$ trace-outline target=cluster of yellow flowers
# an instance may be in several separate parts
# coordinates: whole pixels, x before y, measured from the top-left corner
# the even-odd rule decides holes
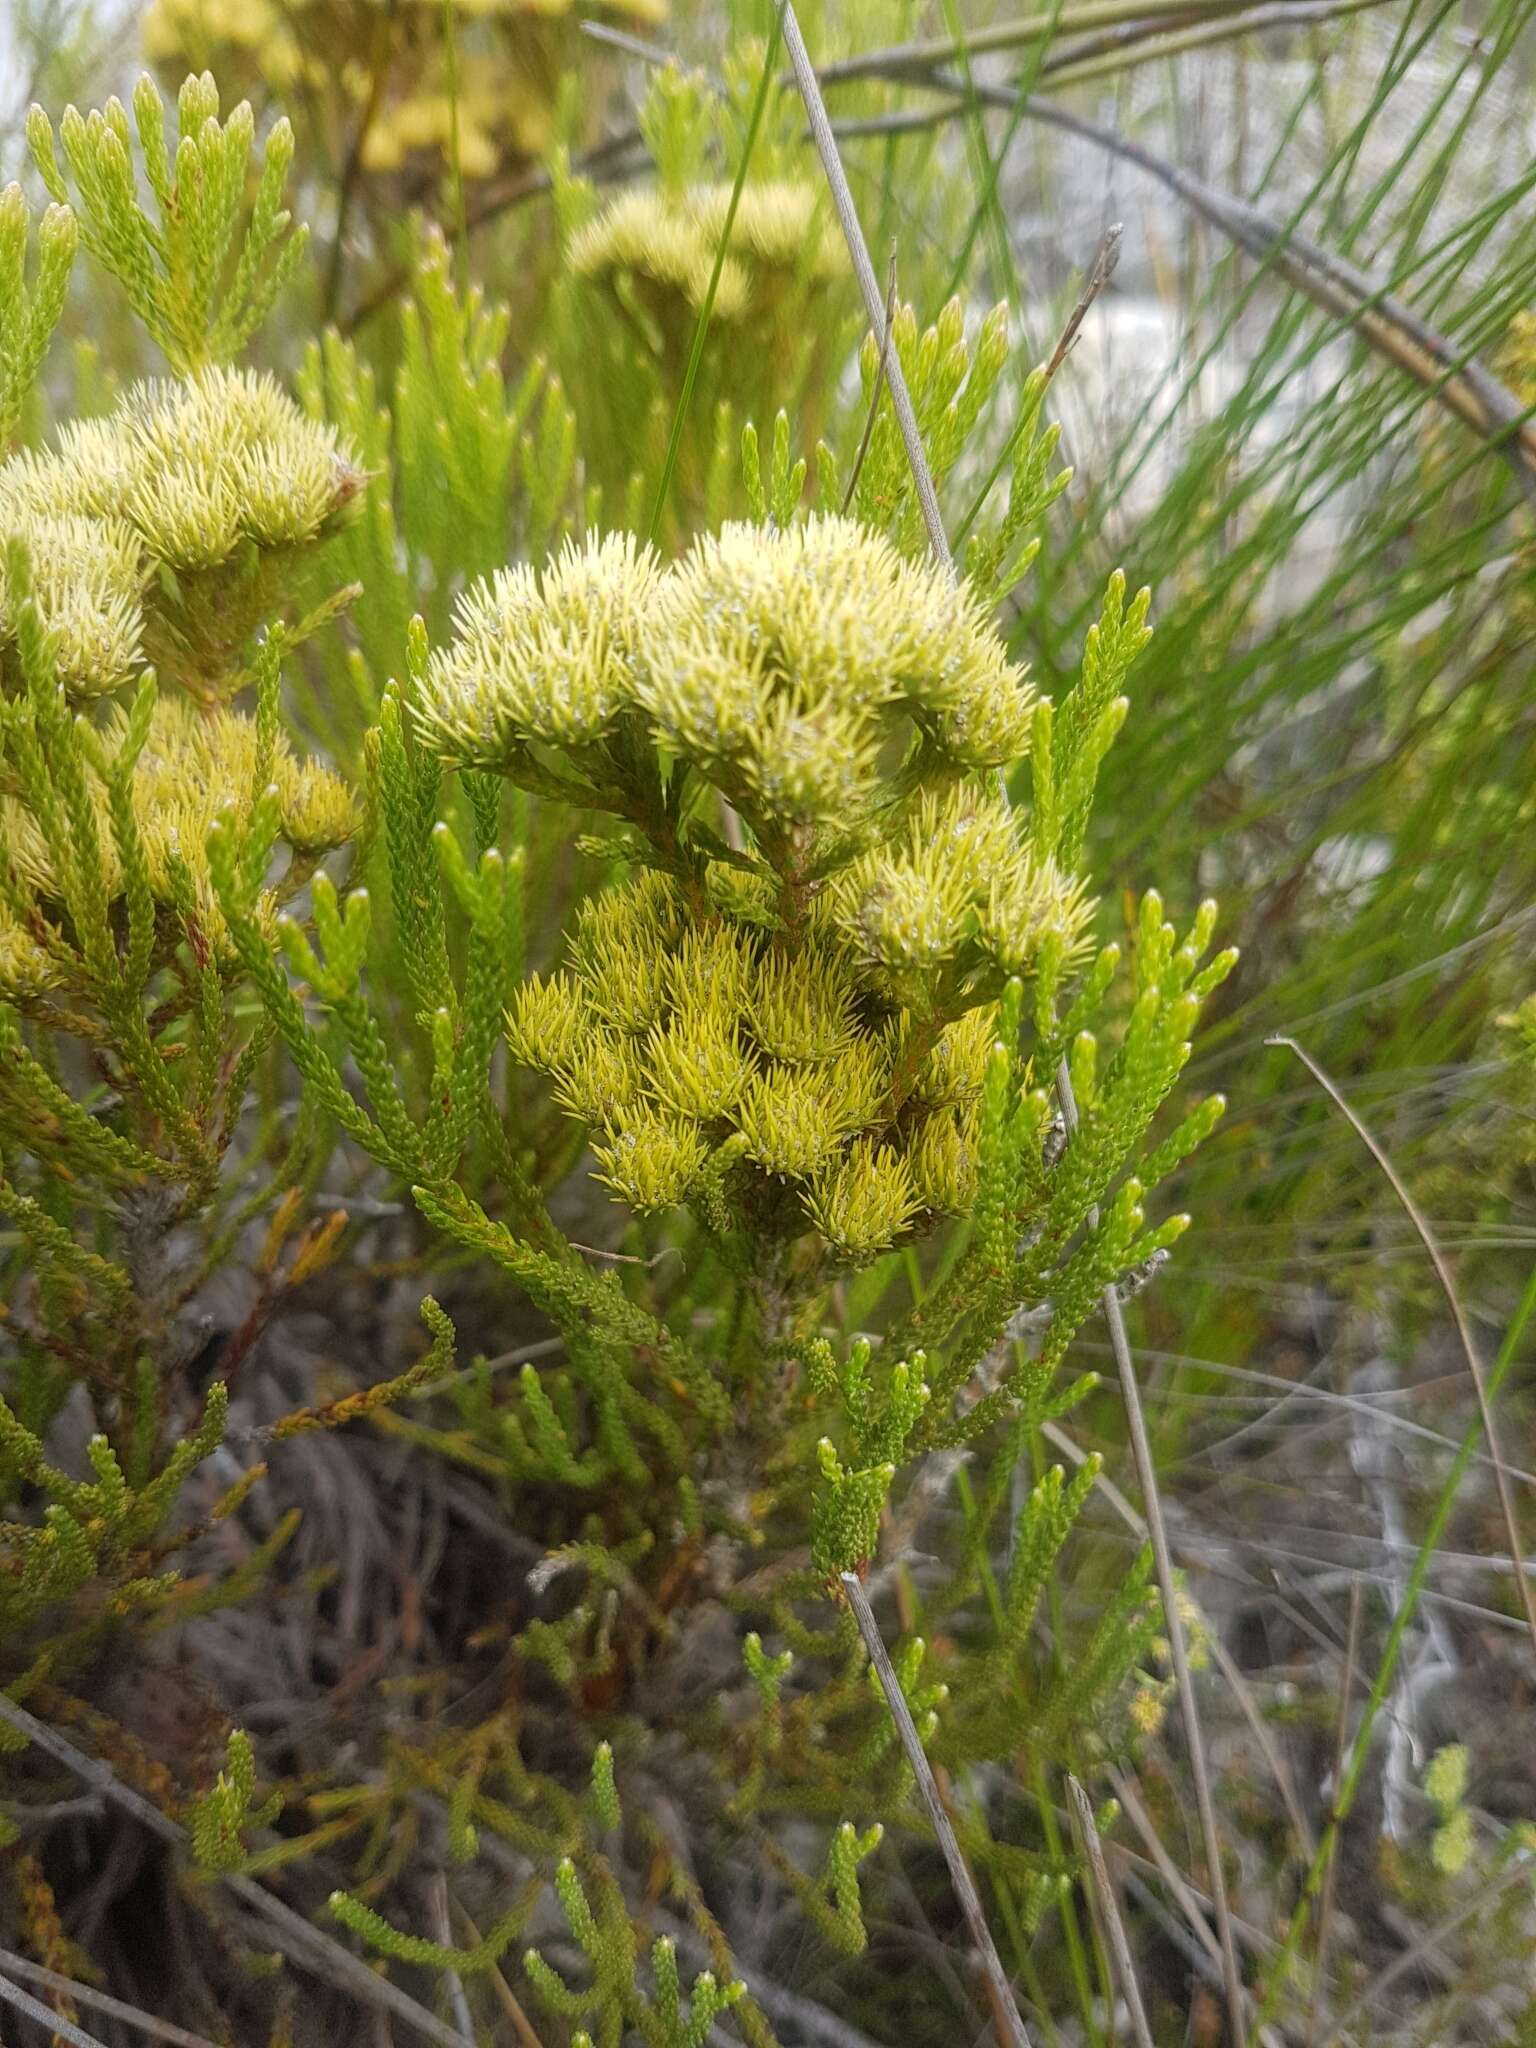
[[[936,565],[903,560],[882,537],[848,519],[818,518],[786,530],[730,526],[668,569],[627,535],[571,547],[542,574],[509,568],[464,596],[456,641],[433,656],[416,713],[422,737],[446,762],[490,770],[620,815],[651,839],[651,865],[583,910],[568,971],[521,989],[508,1025],[519,1058],[554,1078],[557,1101],[591,1126],[602,1178],[636,1210],[657,1210],[687,1199],[749,1218],[758,1232],[817,1230],[841,1256],[857,1260],[973,1201],[977,1112],[1002,984],[1049,948],[1063,961],[1077,945],[1089,911],[1078,885],[1030,847],[1027,825],[997,797],[992,771],[1028,749],[1035,693],[971,598]],[[741,843],[687,825],[714,790]],[[674,765],[668,794],[646,784],[657,745]]]
[[[209,875],[206,844],[214,819],[229,812],[248,817],[256,799],[259,766],[276,792],[278,832],[299,863],[286,880],[291,888],[323,854],[352,840],[360,824],[355,799],[341,778],[315,761],[299,761],[283,734],[274,735],[267,758],[254,720],[228,709],[206,710],[183,696],[162,696],[156,703],[129,782],[129,801],[150,895],[163,916],[168,951],[196,929],[197,939],[218,957],[226,952],[225,925]],[[67,985],[72,972],[65,906],[58,865],[70,852],[50,839],[33,808],[9,794],[0,798],[0,996],[22,1002]],[[127,885],[106,786],[94,770],[87,784],[109,904],[119,903]],[[113,706],[97,735],[105,758],[115,755],[124,735],[127,714]],[[268,891],[260,913],[275,926],[277,895]]]
[[[990,1003],[932,1030],[917,1056],[910,1016],[882,1008],[854,949],[827,916],[799,943],[785,942],[722,914],[698,919],[671,880],[651,870],[587,905],[578,924],[571,972],[532,978],[518,991],[507,1023],[510,1043],[521,1061],[552,1076],[559,1105],[591,1125],[602,1180],[642,1213],[724,1194],[762,1230],[797,1234],[812,1223],[841,1254],[854,1259],[877,1251],[911,1226],[968,1210],[974,1195],[976,1111],[995,1025]]]
[[[1027,752],[1036,695],[969,594],[934,564],[903,560],[884,538],[851,519],[818,516],[781,532],[737,523],[697,542],[683,561],[666,570],[629,535],[572,545],[540,576],[520,566],[474,587],[459,604],[457,640],[434,657],[422,724],[445,761],[516,775],[531,751],[601,745],[635,713],[768,835],[797,825],[851,828],[890,800],[882,765],[892,740],[916,738],[923,757],[904,777],[915,788],[930,768],[951,777],[989,771]]]
[[[655,0],[611,0],[597,9],[581,10],[570,0],[452,0],[458,61],[450,76],[440,0],[162,0],[152,0],[141,23],[144,53],[166,75],[212,67],[225,85],[252,96],[313,94],[321,118],[309,132],[324,132],[325,114],[344,115],[343,148],[362,117],[360,163],[367,172],[391,174],[415,163],[434,171],[448,162],[455,143],[463,177],[485,179],[520,159],[541,157],[555,140],[555,114],[561,75],[583,52],[577,19],[582,10],[617,16],[638,25],[656,25],[666,12]]]
[[[721,183],[683,187],[682,191],[629,190],[614,198],[573,237],[568,258],[574,274],[613,285],[623,283],[640,292],[654,313],[692,315],[704,302],[726,221],[732,188]],[[820,284],[839,273],[841,250],[819,189],[806,181],[782,179],[748,183],[741,193],[715,292],[713,317],[732,324],[769,318],[793,286]]]

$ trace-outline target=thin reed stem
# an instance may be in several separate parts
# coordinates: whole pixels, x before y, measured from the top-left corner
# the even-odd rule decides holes
[[[893,407],[909,461],[931,551],[938,560],[952,567],[953,560],[937,499],[936,490],[898,350],[887,346],[886,305],[869,255],[861,224],[818,80],[790,0],[781,0],[779,19],[786,48],[849,254],[868,318],[884,358]]]
[[[844,1591],[878,1679],[899,1738],[923,1799],[990,1991],[994,2015],[1010,2048],[1029,2048],[1029,2038],[988,1927],[975,1882],[961,1850],[863,1583],[855,1572],[840,1575]]]
[[[1370,1152],[1410,1220],[1425,1249],[1450,1310],[1476,1396],[1484,1436],[1489,1451],[1516,1591],[1536,1651],[1536,1597],[1532,1590],[1509,1469],[1502,1456],[1493,1413],[1491,1393],[1469,1322],[1447,1261],[1429,1223],[1382,1146],[1320,1064],[1294,1039],[1277,1035],[1265,1043],[1289,1050],[1299,1059],[1345,1117]]]
[[[1068,1772],[1066,1787],[1077,1839],[1089,1873],[1092,1899],[1095,1903],[1103,1937],[1112,1956],[1121,1991],[1130,2014],[1132,2031],[1139,2048],[1155,2048],[1119,1903],[1109,1874],[1090,1799],[1079,1780]]]
[[[1164,1622],[1184,1731],[1222,1963],[1223,1983],[1232,2041],[1241,2044],[1246,2038],[1245,1996],[1235,1946],[1212,1789],[1152,1447],[1141,1402],[1140,1391],[1117,1290],[1112,1284],[1104,1290],[1102,1303],[1117,1371],[1164,1615]],[[1069,1141],[1080,1119],[1066,1061],[1057,1068],[1057,1091]]]

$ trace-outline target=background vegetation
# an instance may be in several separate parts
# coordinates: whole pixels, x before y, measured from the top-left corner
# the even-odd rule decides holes
[[[894,336],[882,358],[767,0],[606,10],[165,1],[117,16],[61,0],[7,18],[0,238],[0,686],[4,687],[0,1059],[0,1713],[0,2035],[9,2040],[684,2042],[1518,2042],[1535,2039],[1530,1525],[1533,1279],[1536,273],[1526,0],[1299,0],[1005,10],[873,0],[800,12]],[[804,649],[795,592],[832,572],[809,518],[848,512],[892,549],[733,753],[689,709],[721,703],[708,581],[656,619],[625,582],[551,573],[568,541],[628,530],[679,561],[725,521],[750,520],[764,632]],[[1052,711],[965,746],[914,689],[867,760],[833,717],[831,641],[947,605],[890,390],[892,354],[912,392],[946,536],[977,598],[975,661],[996,625]],[[1031,894],[919,972],[896,937],[957,798],[1027,751],[997,866],[1028,857]],[[687,1020],[689,982],[723,993],[768,926],[744,845],[794,894],[793,823],[818,832],[845,922],[778,930],[801,1009]],[[927,1807],[837,1573],[859,1567],[934,1775]],[[795,1026],[838,1077],[804,1098],[720,1070]],[[689,957],[641,857],[707,899],[735,951]],[[919,1086],[912,1019],[955,1030],[987,1021]],[[769,1200],[834,1127],[849,1175]],[[547,575],[503,588],[478,640],[460,595],[513,562]],[[643,1074],[602,1069],[626,1018],[655,1028]],[[1159,1605],[1149,1519],[1180,1573],[1173,1613]],[[994,1970],[945,1858],[974,1872]],[[734,1151],[701,1180],[693,1134]]]

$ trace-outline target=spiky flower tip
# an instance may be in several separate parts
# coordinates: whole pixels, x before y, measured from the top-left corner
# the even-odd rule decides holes
[[[941,780],[980,775],[1026,752],[1037,697],[1023,670],[1011,662],[978,603],[935,564],[904,561],[884,538],[850,519],[818,516],[784,531],[730,524],[665,571],[627,535],[570,546],[542,576],[517,567],[475,586],[460,604],[457,639],[435,656],[417,716],[425,739],[447,762],[530,778],[538,750],[601,747],[633,716],[739,810],[767,854],[787,837],[834,833],[844,843],[871,835],[889,803],[891,757],[919,742],[922,761]],[[624,777],[623,762],[590,757],[572,762],[591,783],[594,803]]]
[[[905,561],[883,537],[850,518],[816,517],[778,533],[736,523],[701,541],[659,588],[642,648],[642,688],[649,708],[668,742],[714,761],[773,811],[813,823],[842,815],[848,798],[867,805],[881,792],[881,746],[904,726],[915,728],[938,761],[956,772],[979,773],[1020,757],[1027,749],[1036,696],[1023,671],[1012,663],[975,599],[932,561]]]
[[[432,656],[427,687],[418,712],[424,736],[446,762],[518,775],[533,748],[571,749],[606,738],[624,714],[637,710],[634,670],[639,630],[659,573],[655,556],[630,536],[613,536],[579,546],[569,542],[541,574],[519,564],[473,586],[458,602],[456,642]]]
[[[16,535],[29,546],[42,621],[57,636],[60,675],[69,693],[80,698],[115,691],[139,665],[145,595],[156,567],[165,566],[184,578],[219,568],[248,545],[263,550],[293,549],[313,543],[338,521],[365,481],[328,426],[307,418],[270,376],[209,368],[184,381],[151,382],[134,389],[111,415],[66,424],[53,451],[20,453],[0,467],[0,537]],[[0,583],[0,650],[14,630]]]
[[[0,539],[21,541],[29,558],[31,591],[42,623],[52,640],[57,674],[67,694],[75,701],[108,694],[122,687],[142,661],[142,599],[152,570],[135,531],[122,519],[93,517],[80,512],[41,510],[27,503],[24,494],[8,492],[7,485],[20,463],[0,467]],[[6,569],[4,549],[0,547],[0,677],[7,673],[16,628],[15,607]]]
[[[574,274],[599,282],[627,281],[642,290],[658,310],[695,314],[707,297],[730,204],[731,185],[693,185],[676,194],[661,190],[632,190],[618,195],[574,236],[568,257]],[[773,312],[790,280],[816,285],[838,273],[840,248],[817,186],[796,180],[761,180],[743,186],[715,289],[712,316],[734,325]]]
[[[231,710],[204,711],[178,696],[156,702],[147,739],[134,765],[130,787],[131,810],[151,895],[162,912],[165,943],[173,950],[195,924],[197,939],[222,956],[227,931],[208,870],[206,844],[211,824],[231,808],[248,817],[254,802],[261,747],[253,720]],[[13,899],[10,916],[0,927],[0,990],[17,997],[57,984],[61,954],[47,946],[48,933],[64,933],[67,920],[55,852],[33,812],[17,797],[0,798],[0,873],[7,874]],[[342,779],[316,762],[300,761],[280,734],[268,766],[268,781],[276,793],[278,836],[305,863],[352,840],[360,824],[355,799]],[[109,901],[119,900],[126,884],[106,791],[93,774],[89,785],[97,816],[97,834]],[[109,757],[122,738],[124,719],[114,710],[101,734]],[[277,896],[269,893],[261,907],[262,918],[274,916]]]
[[[25,1005],[35,1002],[60,986],[64,978],[59,962],[43,939],[13,916],[4,905],[0,903],[0,1000]]]
[[[857,1262],[973,1203],[977,1102],[996,1021],[992,1004],[922,1034],[926,1055],[915,1060],[912,1019],[890,1012],[856,953],[831,930],[795,948],[742,920],[696,915],[672,881],[643,870],[627,884],[590,900],[580,912],[568,971],[533,977],[517,992],[507,1019],[508,1042],[521,1062],[552,1077],[559,1104],[591,1126],[600,1180],[642,1214],[705,1198],[722,1186],[761,1232],[795,1236],[814,1228],[845,1261]]]

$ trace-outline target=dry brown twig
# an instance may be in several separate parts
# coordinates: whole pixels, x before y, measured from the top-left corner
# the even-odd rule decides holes
[[[1234,1938],[1212,1788],[1153,1453],[1118,1293],[1113,1283],[1103,1292],[1102,1305],[1116,1367],[1163,1611],[1163,1617],[1187,1749],[1222,1964],[1223,1984],[1232,2041],[1240,2043],[1246,2039],[1246,2003]],[[1057,1093],[1070,1142],[1080,1120],[1066,1060],[1056,1071]],[[1091,1232],[1098,1218],[1092,1211],[1087,1225]]]
[[[292,1960],[315,1972],[323,1981],[346,1986],[368,2006],[395,2017],[437,2048],[464,2048],[461,2036],[295,1910],[255,1881],[236,1872],[219,1875],[224,1887],[267,1920],[277,1946]],[[73,1743],[0,1692],[0,1718],[167,1844],[182,1852],[191,1845],[187,1832],[142,1795],[123,1783],[108,1764],[79,1750]],[[81,2036],[89,2048],[101,2048],[87,2036]]]
[[[1104,1942],[1112,1957],[1138,2048],[1155,2048],[1126,1931],[1098,1832],[1092,1803],[1079,1780],[1068,1772],[1066,1786],[1074,1831],[1090,1876],[1090,1893]]]
[[[1139,0],[1087,0],[1087,4],[1068,6],[976,27],[968,31],[963,49],[949,37],[921,40],[860,53],[821,67],[820,76],[824,84],[839,84],[874,78],[902,81],[921,78],[934,67],[1015,49],[1062,34],[1084,32],[1155,19],[1167,24],[1241,12],[1245,0],[1183,0],[1183,4],[1158,7]]]
[[[1038,77],[1057,89],[1111,74],[1118,75],[1140,64],[1156,62],[1269,29],[1315,26],[1386,4],[1388,0],[1265,0],[1265,4],[1212,14],[1190,13],[1150,17],[1128,22],[1062,50],[1041,63]]]
[[[1118,265],[1123,226],[1114,222],[1105,231],[1098,246],[1083,288],[1046,366],[1046,383],[1053,379],[1074,345],[1086,315],[1110,281]]]
[[[995,2022],[1008,2048],[1029,2048],[1029,2039],[989,1929],[973,1877],[962,1851],[862,1582],[855,1572],[842,1573],[841,1583],[880,1684],[896,1730],[931,1821],[989,1990]]]
[[[208,2038],[166,2021],[86,1984],[9,1951],[0,1948],[0,1974],[67,1996],[81,2006],[122,2022],[150,2038],[170,2043],[172,2048],[217,2048]]]

